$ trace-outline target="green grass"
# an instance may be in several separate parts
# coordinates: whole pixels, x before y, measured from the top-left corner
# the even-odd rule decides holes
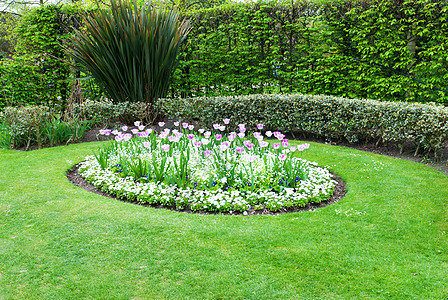
[[[138,206],[93,194],[71,185],[64,176],[66,170],[98,147],[99,143],[72,145],[29,152],[0,151],[0,299],[235,299],[447,299],[448,293],[448,177],[424,165],[345,148],[312,143],[311,148],[302,156],[328,166],[347,182],[347,196],[337,203],[315,211],[271,216],[233,216],[189,214]],[[346,216],[335,211],[348,211],[352,209],[366,214]],[[383,163],[383,169],[371,167]]]

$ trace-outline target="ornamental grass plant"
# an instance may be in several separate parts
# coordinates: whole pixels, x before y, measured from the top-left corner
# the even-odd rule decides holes
[[[158,111],[156,105],[158,98],[166,96],[172,75],[176,67],[178,51],[189,30],[189,24],[184,20],[180,20],[179,15],[176,11],[163,8],[155,8],[150,5],[138,6],[136,2],[131,3],[124,0],[111,0],[110,9],[100,9],[84,16],[85,31],[77,31],[76,36],[67,47],[68,54],[77,62],[89,71],[107,96],[115,102],[141,102],[147,104],[147,119],[150,123],[157,117]]]

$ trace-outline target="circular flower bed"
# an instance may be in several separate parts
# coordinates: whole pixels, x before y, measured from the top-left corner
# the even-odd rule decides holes
[[[336,183],[327,169],[321,168],[315,163],[296,157],[298,153],[309,148],[309,143],[292,147],[281,132],[261,132],[263,124],[257,125],[257,130],[247,135],[248,131],[243,124],[238,125],[238,132],[226,132],[226,125],[217,124],[213,125],[215,132],[200,129],[195,133],[193,125],[175,122],[172,129],[167,128],[158,133],[135,121],[135,128],[131,130],[125,126],[120,131],[101,130],[100,134],[116,136],[93,156],[88,156],[80,166],[79,173],[89,182],[106,192],[124,198],[146,204],[171,206],[181,210],[220,212],[246,212],[250,209],[276,212],[282,208],[303,207],[309,203],[318,203],[328,199],[332,194]],[[272,143],[263,140],[265,136],[279,140]],[[223,119],[224,124],[228,124],[230,119]],[[160,121],[159,126],[164,127],[164,123]]]

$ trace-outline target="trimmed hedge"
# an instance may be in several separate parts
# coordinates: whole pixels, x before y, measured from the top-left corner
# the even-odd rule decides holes
[[[102,99],[97,101],[86,99],[81,104],[75,103],[69,110],[69,114],[71,118],[82,120],[89,120],[92,124],[108,126],[112,122],[116,121],[128,124],[133,124],[134,121],[139,120],[144,120],[147,107],[146,103],[136,102],[126,102],[115,104],[110,100],[106,99]]]
[[[185,120],[198,120],[210,129],[213,123],[219,123],[225,118],[232,118],[232,124],[244,123],[249,128],[255,128],[256,124],[263,123],[265,130],[272,130],[276,129],[293,133],[298,131],[314,134],[324,138],[330,139],[346,140],[352,143],[357,142],[381,142],[385,144],[397,143],[402,151],[404,143],[413,142],[417,148],[416,152],[423,148],[436,153],[445,147],[448,136],[448,108],[439,105],[429,104],[350,99],[330,96],[293,94],[289,95],[280,95],[260,95],[216,97],[205,97],[182,99],[165,99],[164,104],[167,113],[173,117]]]
[[[190,21],[192,30],[182,48],[179,65],[173,77],[172,96],[212,96],[266,93],[289,93],[322,94],[354,98],[363,98],[393,101],[448,103],[448,61],[445,56],[448,43],[447,1],[431,0],[336,0],[328,1],[308,0],[286,1],[279,0],[229,4],[209,9],[186,12],[185,17]]]

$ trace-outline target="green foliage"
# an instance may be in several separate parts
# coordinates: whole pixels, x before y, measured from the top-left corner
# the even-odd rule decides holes
[[[152,120],[157,117],[157,109],[154,105],[158,98],[166,96],[170,81],[171,75],[175,68],[177,52],[188,31],[188,24],[184,21],[180,21],[177,12],[162,9],[154,10],[149,6],[138,9],[136,2],[133,6],[127,2],[112,0],[110,10],[100,10],[84,17],[84,21],[86,25],[87,33],[78,32],[71,48],[67,48],[68,54],[88,69],[109,98],[116,102],[140,102],[148,104],[148,120]]]
[[[87,99],[81,103],[74,103],[70,112],[70,117],[79,120],[89,120],[92,124],[106,126],[112,122],[117,121],[127,124],[132,124],[136,120],[144,121],[147,108],[145,103],[137,102],[126,102],[114,104],[111,100],[103,99],[96,101]]]
[[[182,96],[247,94],[286,91],[298,91],[310,93],[313,91],[313,78],[310,73],[309,68],[315,61],[329,47],[314,48],[310,46],[322,45],[321,27],[317,21],[317,6],[310,1],[299,1],[286,5],[275,2],[244,3],[232,4],[211,9],[189,13],[185,15],[190,19],[192,30],[181,54],[181,59],[172,90],[174,94],[179,92]]]
[[[352,89],[359,94],[355,97],[365,97],[373,99],[380,99],[428,102],[448,102],[448,63],[445,50],[448,45],[448,24],[444,17],[448,11],[448,3],[444,1],[430,0],[391,0],[383,1],[358,0],[354,1],[332,1],[325,6],[325,20],[329,25],[332,33],[331,40],[334,46],[333,51],[347,58],[350,66],[340,71],[346,79],[352,81]]]
[[[20,17],[15,14],[1,11],[0,14],[0,55],[4,56],[12,52],[16,43],[16,39],[14,30]]]
[[[76,22],[75,15],[79,12],[79,8],[72,6],[65,6],[49,5],[32,9],[21,18],[17,27],[17,45],[12,60],[5,60],[0,62],[0,80],[3,84],[0,88],[0,107],[8,105],[21,105],[36,104],[49,106],[55,109],[64,110],[70,94],[70,68],[65,54],[61,46],[64,40],[69,37]]]
[[[448,46],[448,26],[444,16],[448,10],[448,4],[443,1],[405,0],[372,1],[368,0],[327,1],[324,5],[319,1],[280,1],[231,4],[210,9],[185,13],[190,20],[192,31],[182,49],[181,60],[173,81],[172,96],[201,96],[240,95],[260,93],[297,92],[308,94],[323,94],[347,97],[402,101],[439,102],[444,103],[448,101],[448,68],[445,51]]]
[[[0,61],[0,109],[1,109],[7,106],[17,106],[23,104],[38,104],[42,103],[42,93],[46,92],[42,90],[47,87],[44,85],[45,79],[38,71],[39,67],[36,62],[28,57],[23,57],[21,56],[14,59],[5,59]]]
[[[0,121],[0,148],[3,149],[11,149],[12,140],[11,136],[9,132],[9,128],[5,123],[4,121]]]
[[[75,120],[63,121],[52,111],[46,106],[29,106],[25,107],[6,107],[0,115],[1,126],[0,129],[0,145],[5,148],[18,148],[25,147],[26,150],[35,145],[40,148],[44,145],[48,145],[52,146],[55,144],[64,142],[75,141],[82,137],[85,131],[90,127],[90,123],[86,121],[77,121]]]
[[[406,142],[413,142],[419,148],[436,151],[445,148],[448,140],[448,108],[438,105],[413,103],[350,99],[328,96],[320,96],[293,94],[291,95],[257,95],[234,97],[204,97],[185,99],[170,99],[165,101],[164,106],[168,113],[174,117],[186,120],[197,119],[209,128],[215,123],[220,122],[225,118],[231,118],[233,124],[243,123],[250,127],[256,127],[256,124],[263,123],[266,130],[278,129],[284,131],[291,132],[300,131],[314,134],[329,139],[344,139],[350,142],[369,141],[377,141],[385,143],[397,143],[401,146]]]

